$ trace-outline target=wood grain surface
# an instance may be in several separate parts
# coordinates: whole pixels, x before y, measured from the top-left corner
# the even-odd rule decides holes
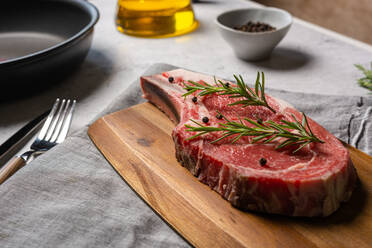
[[[372,157],[365,154],[355,148],[349,147],[360,181],[349,202],[343,204],[339,210],[327,218],[299,218],[249,212],[244,212],[234,208],[218,194],[200,182],[178,163],[175,157],[175,149],[171,134],[174,124],[161,112],[155,107],[148,103],[144,103],[103,117],[90,126],[88,133],[95,144],[115,169],[122,177],[149,205],[155,211],[187,240],[196,247],[298,247],[371,247],[372,241]]]
[[[253,0],[267,6],[271,6],[285,9],[295,16],[305,20],[346,35],[367,43],[372,44],[372,23],[371,19],[372,13],[372,0],[333,0],[329,1],[319,0]]]

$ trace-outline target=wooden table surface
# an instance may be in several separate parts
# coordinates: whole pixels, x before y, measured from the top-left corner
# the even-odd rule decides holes
[[[335,31],[372,45],[372,23],[370,19],[372,12],[372,4],[370,0],[360,0],[356,1],[344,0],[334,0],[330,1],[318,0],[313,0],[309,1],[305,0],[254,0],[267,6],[271,6],[285,9],[297,17]]]

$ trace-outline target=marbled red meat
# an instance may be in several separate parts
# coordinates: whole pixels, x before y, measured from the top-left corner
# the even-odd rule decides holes
[[[356,172],[351,162],[349,153],[339,140],[310,118],[308,120],[314,134],[326,143],[315,143],[308,145],[296,153],[291,152],[296,148],[275,149],[279,141],[266,144],[260,143],[250,144],[251,137],[243,137],[235,143],[231,143],[233,136],[212,144],[210,143],[222,134],[215,132],[194,139],[188,140],[195,132],[186,131],[185,123],[194,126],[190,119],[195,120],[202,124],[202,117],[208,117],[209,121],[206,125],[216,126],[220,123],[226,121],[216,118],[217,111],[232,120],[238,120],[238,116],[254,119],[271,120],[278,122],[283,119],[293,121],[292,113],[298,120],[302,119],[301,113],[287,103],[279,99],[266,95],[267,102],[277,112],[274,113],[267,108],[260,106],[252,106],[244,107],[240,105],[228,106],[231,102],[238,100],[216,94],[203,96],[198,96],[197,92],[185,98],[181,96],[186,92],[183,83],[190,81],[214,83],[214,77],[179,69],[161,74],[141,77],[141,85],[145,98],[167,114],[172,121],[177,125],[172,133],[178,161],[202,182],[208,185],[226,199],[234,206],[244,210],[250,210],[295,216],[327,216],[337,210],[341,202],[348,200],[351,195],[357,179]],[[267,160],[265,165],[260,164],[261,157]],[[194,96],[198,97],[196,102],[191,101]]]

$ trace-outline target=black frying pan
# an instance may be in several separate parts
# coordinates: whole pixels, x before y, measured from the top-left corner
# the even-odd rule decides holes
[[[91,4],[83,0],[2,0],[0,5],[0,100],[20,95],[26,95],[35,89],[37,90],[59,81],[76,69],[83,61],[90,47],[93,33],[93,27],[98,20],[99,16],[98,10]]]

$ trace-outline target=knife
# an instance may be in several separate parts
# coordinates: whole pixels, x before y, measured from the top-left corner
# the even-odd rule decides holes
[[[29,122],[19,130],[15,133],[1,145],[0,146],[0,170],[3,165],[5,165],[8,160],[17,153],[17,152],[29,139],[26,139],[31,137],[35,132],[48,115],[50,111],[50,109],[38,116],[36,118]]]

